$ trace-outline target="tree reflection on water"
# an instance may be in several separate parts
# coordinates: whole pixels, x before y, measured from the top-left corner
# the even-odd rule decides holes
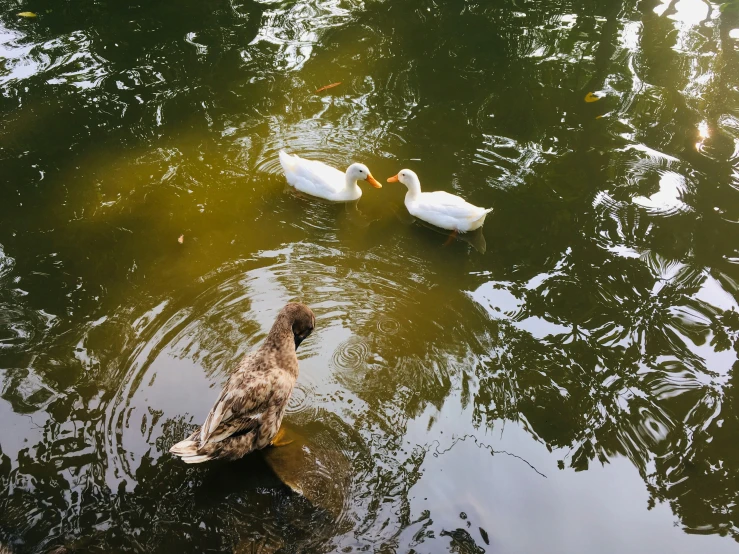
[[[11,181],[0,190],[0,384],[0,539],[30,553],[62,545],[82,551],[332,551],[339,548],[403,551],[439,540],[452,551],[476,552],[489,546],[463,527],[433,532],[434,511],[414,513],[410,502],[430,456],[443,456],[454,442],[437,434],[431,417],[426,444],[409,443],[409,424],[458,400],[472,417],[459,428],[483,433],[516,424],[552,452],[560,471],[584,471],[624,455],[638,470],[654,505],[667,502],[687,533],[739,536],[736,374],[739,349],[737,154],[737,10],[700,2],[619,1],[597,2],[343,2],[303,0],[283,3],[208,3],[37,5],[38,21],[19,20],[7,2],[2,28],[0,161]],[[165,454],[199,419],[230,365],[262,339],[280,303],[298,297],[311,303],[321,326],[301,349],[303,394],[289,421],[313,431],[351,467],[345,504],[332,513],[289,492],[257,455],[232,465],[187,468]],[[341,165],[358,151],[384,169],[422,160],[430,184],[447,175],[458,193],[496,206],[485,228],[488,249],[482,256],[459,244],[443,248],[438,235],[400,221],[368,197],[357,215],[279,195],[275,152],[285,145]],[[309,95],[338,71],[349,78],[325,96]],[[178,251],[173,240],[184,229],[186,240]]]

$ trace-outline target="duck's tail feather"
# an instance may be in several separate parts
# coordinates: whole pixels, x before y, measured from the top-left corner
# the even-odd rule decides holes
[[[280,162],[287,181],[288,185],[295,186],[294,179],[294,175],[297,168],[297,161],[301,159],[295,155],[291,155],[281,150],[279,153]]]
[[[199,442],[187,439],[177,443],[170,448],[169,452],[175,455],[180,456],[191,456],[196,455],[198,450]]]
[[[474,214],[469,217],[469,220],[476,222],[478,221],[482,221],[486,218],[487,214],[494,210],[492,209],[494,208],[481,208],[482,212],[478,211]]]
[[[296,161],[294,156],[287,154],[284,150],[280,150],[279,155],[280,162],[284,171],[287,172],[293,169]]]
[[[181,457],[184,462],[189,464],[205,462],[214,458],[213,454],[199,452],[199,442],[188,438],[175,444],[170,448],[169,452],[177,456]]]
[[[483,210],[484,210],[482,214],[476,221],[484,222],[485,219],[488,214],[489,213],[493,211],[493,209],[491,208],[483,208]]]
[[[200,455],[196,456],[186,456],[181,459],[186,463],[191,464],[195,464],[205,462],[214,459],[212,455]]]
[[[472,221],[471,227],[467,230],[475,230],[483,225],[487,215],[489,213],[494,210],[491,208],[483,208],[482,214]]]

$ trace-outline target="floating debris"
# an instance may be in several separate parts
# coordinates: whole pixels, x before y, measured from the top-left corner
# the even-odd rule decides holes
[[[601,97],[597,96],[592,92],[588,92],[585,96],[584,98],[585,102],[586,102],[590,103],[595,102],[601,99]]]
[[[37,14],[33,12],[27,11],[23,12],[21,12],[17,14],[17,16],[27,18],[36,18],[37,16]]]
[[[184,242],[184,235],[180,235],[178,239],[178,243],[183,244]]]

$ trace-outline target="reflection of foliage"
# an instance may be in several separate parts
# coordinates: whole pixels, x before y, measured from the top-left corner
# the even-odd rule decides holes
[[[731,0],[729,1],[720,3],[719,8],[722,13],[731,14],[739,14],[739,0]]]
[[[737,498],[736,484],[739,479],[739,455],[736,448],[736,438],[739,433],[737,382],[737,372],[739,365],[735,363],[729,383],[720,394],[707,396],[694,406],[684,428],[675,430],[667,436],[668,445],[661,456],[656,458],[654,471],[647,479],[653,499],[668,502],[687,528],[705,532],[707,530],[738,538],[735,506]]]
[[[539,341],[517,331],[508,324],[499,325],[499,344],[504,345],[496,365],[485,370],[499,378],[483,378],[480,389],[479,416],[491,420],[522,416],[542,440],[552,447],[575,445],[571,465],[586,470],[589,461],[595,458],[604,461],[617,452],[627,455],[644,473],[650,456],[664,438],[664,433],[678,425],[659,398],[703,387],[697,378],[707,371],[702,361],[687,346],[682,337],[692,338],[695,344],[702,344],[709,327],[707,323],[697,324],[700,319],[686,315],[699,314],[706,323],[715,320],[715,310],[691,298],[705,277],[685,266],[666,282],[648,277],[644,290],[653,292],[644,295],[632,289],[632,297],[618,294],[629,289],[608,281],[615,274],[625,283],[643,281],[642,265],[636,262],[621,264],[618,272],[608,264],[603,265],[603,276],[587,274],[587,283],[555,277],[546,280],[538,288],[524,291],[529,299],[515,319],[542,317],[573,328],[571,332],[547,337]],[[584,298],[582,290],[593,290],[593,298]],[[507,377],[509,370],[520,376],[514,381]]]
[[[732,349],[739,354],[739,313],[732,309],[716,316],[716,321],[712,323],[711,330],[713,333],[713,338],[711,344],[718,352]]]
[[[477,545],[474,539],[467,530],[460,528],[450,531],[442,531],[439,535],[450,537],[451,541],[449,547],[450,552],[462,554],[483,554],[485,549]]]

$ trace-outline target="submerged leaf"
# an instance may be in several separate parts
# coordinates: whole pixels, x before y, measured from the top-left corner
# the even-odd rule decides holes
[[[31,18],[36,18],[37,16],[37,14],[33,12],[27,11],[25,12],[21,12],[16,15],[20,17]]]
[[[320,88],[315,91],[316,93],[321,92],[328,89],[335,87],[343,83],[341,82],[336,82],[324,86]]]

